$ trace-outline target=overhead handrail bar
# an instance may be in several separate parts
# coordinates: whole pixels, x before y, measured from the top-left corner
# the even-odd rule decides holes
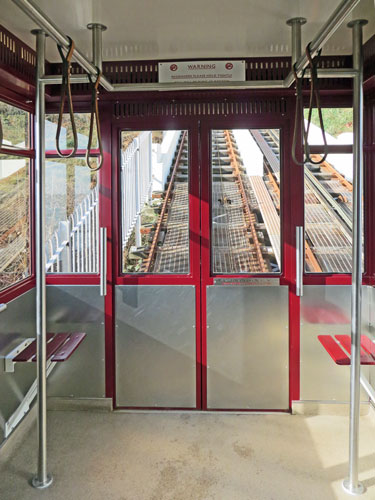
[[[70,158],[76,153],[78,146],[78,139],[73,108],[70,77],[71,73],[71,61],[75,46],[74,41],[69,37],[70,43],[69,48],[65,56],[62,48],[58,43],[57,47],[62,60],[62,76],[61,93],[58,120],[58,124],[56,132],[56,149],[59,156],[63,158]],[[60,136],[64,111],[65,97],[67,97],[69,113],[73,135],[73,149],[67,154],[63,154],[60,149]]]
[[[57,43],[66,49],[69,49],[69,39],[57,26],[51,19],[49,19],[33,0],[13,0],[14,3],[27,15]],[[97,73],[97,69],[95,65],[88,60],[78,48],[75,48],[73,55],[73,59],[77,61],[82,68],[88,73],[96,77]],[[113,90],[113,87],[103,75],[100,82],[103,88],[109,91]]]
[[[97,80],[93,81],[91,75],[88,75],[90,81],[91,91],[91,109],[90,120],[89,135],[86,153],[85,158],[86,164],[92,171],[96,171],[100,169],[103,163],[103,153],[101,133],[99,116],[98,101],[98,88],[100,83],[101,77],[101,73],[99,69],[97,69],[97,74],[96,79]],[[94,124],[94,120],[95,120],[97,132],[97,137],[99,153],[98,162],[97,166],[95,168],[91,163],[90,159],[90,155],[92,144],[93,132]]]
[[[314,57],[338,28],[353,9],[359,4],[360,0],[343,0],[338,6],[317,34],[310,43],[310,49],[311,57]],[[296,63],[295,69],[298,75],[308,66],[308,58],[305,52]],[[294,74],[292,70],[284,80],[284,87],[288,88],[294,83]]]

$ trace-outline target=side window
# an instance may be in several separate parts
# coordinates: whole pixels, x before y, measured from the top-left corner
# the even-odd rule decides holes
[[[310,146],[314,146],[311,156],[312,162],[306,163],[304,168],[305,202],[305,271],[311,273],[351,273],[352,233],[352,198],[353,158],[352,153],[338,154],[328,154],[327,158],[321,164],[313,164],[319,162],[324,154],[323,138],[319,125],[318,111],[314,108],[308,137]],[[322,112],[328,146],[353,145],[352,127],[353,115],[351,108],[324,108]],[[308,113],[305,109],[305,121]]]
[[[164,273],[185,274],[189,273],[189,149],[188,132],[183,130],[153,131],[122,131],[121,136],[121,209],[122,256],[122,273],[145,273],[160,274]]]
[[[55,139],[58,115],[46,115],[46,178],[45,182],[46,220],[46,272],[51,273],[98,273],[99,250],[98,246],[99,236],[98,189],[98,172],[91,171],[86,165],[83,157],[88,141],[90,117],[89,113],[76,113],[75,118],[78,136],[78,153],[72,158],[62,158],[57,155]],[[69,150],[73,144],[73,137],[69,115],[64,113],[60,138],[60,150]],[[96,130],[94,130],[93,147],[96,148]]]
[[[212,273],[217,274],[227,274],[280,273],[281,265],[281,244],[280,211],[281,202],[280,133],[279,129],[234,129],[230,130],[212,130],[211,135],[211,241]]]
[[[27,156],[31,156],[29,148],[30,140],[30,118],[29,113],[13,106],[0,102],[0,112],[3,129],[3,136],[2,152],[0,156],[0,291],[17,283],[31,275],[30,232],[30,160]]]

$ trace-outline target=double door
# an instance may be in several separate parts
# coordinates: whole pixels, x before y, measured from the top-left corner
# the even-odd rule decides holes
[[[158,123],[148,129],[137,124],[130,128],[117,127],[114,133],[114,146],[119,154],[113,182],[118,188],[115,198],[114,277],[114,401],[117,408],[168,408],[240,410],[288,410],[290,405],[291,352],[289,316],[295,293],[291,278],[295,264],[291,240],[290,202],[291,190],[285,187],[284,131],[280,124],[218,121],[212,119],[165,128]]]

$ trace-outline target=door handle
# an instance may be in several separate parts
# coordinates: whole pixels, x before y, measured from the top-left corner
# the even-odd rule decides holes
[[[304,259],[304,230],[303,226],[297,226],[296,229],[296,295],[301,297],[303,294],[303,281]]]
[[[106,296],[107,292],[107,282],[106,278],[107,272],[107,227],[101,227],[100,230],[100,288],[100,296]]]

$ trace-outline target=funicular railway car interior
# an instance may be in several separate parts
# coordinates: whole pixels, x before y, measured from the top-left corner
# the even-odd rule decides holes
[[[354,495],[375,499],[375,72],[375,8],[373,0],[253,1],[160,2],[0,0],[0,443],[0,499],[227,500],[344,499]]]

